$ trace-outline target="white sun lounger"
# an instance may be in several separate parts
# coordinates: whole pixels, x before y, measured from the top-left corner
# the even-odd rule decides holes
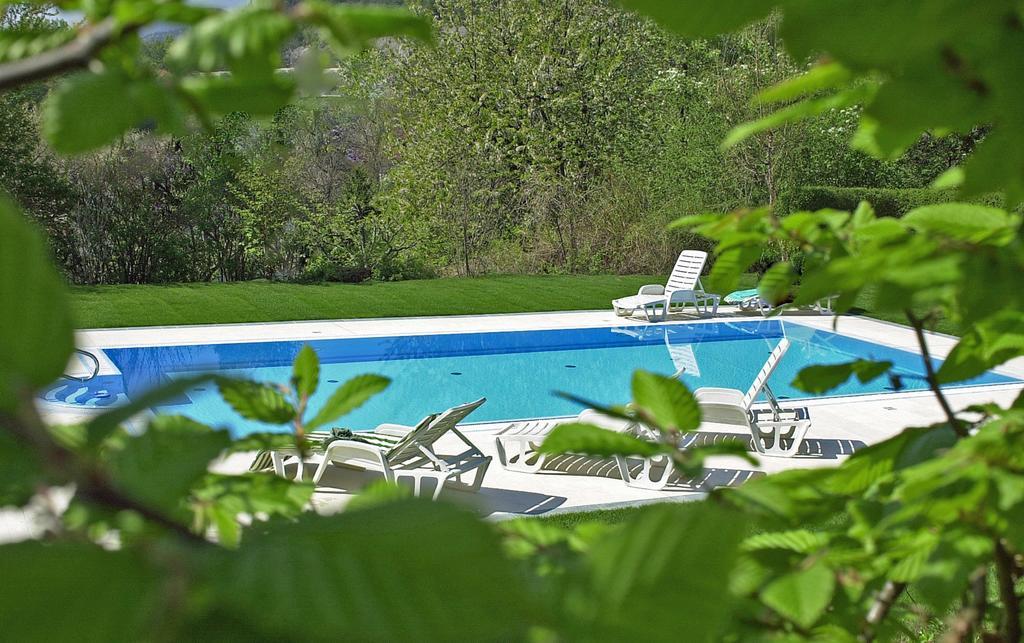
[[[790,341],[784,337],[773,350],[746,393],[736,389],[703,387],[693,393],[702,410],[702,428],[709,424],[737,427],[749,432],[755,449],[763,455],[787,457],[795,454],[802,444],[811,422],[806,408],[781,409],[768,384],[768,379],[789,347]],[[543,420],[512,423],[494,438],[499,460],[506,469],[534,474],[544,466],[547,458],[536,450],[556,426],[571,421],[591,424],[614,431],[627,431],[639,438],[653,440],[657,437],[650,428],[636,423],[606,416],[595,410],[587,409],[571,420]],[[628,486],[654,490],[664,489],[675,468],[668,455],[644,458],[638,464],[634,458],[615,457],[621,477]],[[771,409],[751,409],[762,389],[768,395]]]
[[[705,387],[699,388],[693,393],[702,410],[702,423],[722,424],[744,428],[750,431],[755,449],[763,455],[781,457],[792,456],[798,451],[811,424],[807,408],[782,409],[767,383],[769,378],[790,346],[789,338],[782,338],[779,343],[772,351],[746,393],[736,389]],[[771,409],[752,409],[753,405],[762,390],[766,393]]]
[[[680,254],[665,286],[654,284],[642,286],[636,295],[613,300],[612,304],[616,314],[620,316],[630,316],[638,310],[642,310],[647,320],[651,321],[655,319],[664,320],[670,312],[683,310],[691,303],[699,314],[707,315],[711,306],[710,316],[716,315],[721,296],[705,292],[699,279],[707,258],[707,252],[687,250]]]
[[[749,313],[758,312],[765,318],[784,305],[775,306],[758,295],[754,295],[743,300],[737,303],[737,308],[742,312]],[[809,306],[810,309],[823,315],[833,315],[832,307],[834,300],[839,296],[833,295],[817,300],[813,305]]]
[[[782,338],[778,345],[774,348],[746,393],[736,389],[705,387],[699,388],[693,393],[702,410],[701,429],[713,425],[725,425],[749,431],[755,449],[764,456],[789,457],[798,451],[811,424],[807,408],[782,409],[768,385],[768,379],[791,344],[787,338]],[[619,456],[617,460],[623,480],[630,486],[659,491],[666,486],[673,471],[672,462],[666,457],[644,458],[640,464]],[[767,393],[771,409],[751,409],[762,389]],[[642,429],[637,429],[637,437],[645,437]]]
[[[474,402],[455,407],[435,416],[428,416],[415,427],[390,424],[379,425],[373,432],[358,433],[358,439],[341,439],[332,441],[325,449],[322,461],[313,477],[314,484],[318,484],[329,466],[334,465],[381,472],[388,481],[395,482],[404,479],[412,480],[414,494],[420,496],[423,478],[434,482],[432,498],[436,500],[445,484],[473,491],[479,490],[492,457],[483,454],[456,426],[484,402],[484,398]],[[451,433],[469,448],[455,456],[436,453],[435,442]],[[471,481],[465,482],[462,477],[470,472],[474,474]]]
[[[558,425],[573,422],[590,424],[614,431],[623,432],[632,430],[636,425],[624,419],[610,417],[592,409],[585,409],[576,418],[555,420],[541,420],[512,423],[496,435],[495,444],[499,460],[502,466],[509,470],[530,473],[535,473],[543,467],[547,459],[546,454],[539,453],[537,449],[551,431]]]

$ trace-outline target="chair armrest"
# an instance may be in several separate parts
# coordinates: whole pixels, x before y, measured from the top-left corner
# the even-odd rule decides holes
[[[638,291],[637,295],[661,295],[665,294],[665,288],[663,285],[655,284],[649,284],[641,287]]]
[[[388,466],[384,456],[385,451],[380,447],[360,441],[340,439],[331,442],[326,449],[323,456],[324,462],[336,462],[343,461],[344,463],[384,469]]]
[[[384,423],[377,426],[373,431],[375,433],[397,437],[404,437],[409,433],[415,429],[415,427],[404,425]]]

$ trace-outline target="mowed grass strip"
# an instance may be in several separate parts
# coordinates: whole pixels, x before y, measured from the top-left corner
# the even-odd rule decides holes
[[[367,318],[609,309],[611,299],[632,294],[643,284],[664,283],[664,275],[566,275],[534,276],[510,275],[354,284],[302,284],[269,282],[209,283],[162,285],[75,286],[70,289],[78,328],[93,328]],[[874,311],[875,291],[870,287],[862,293],[853,312],[906,325],[903,314]],[[941,318],[932,330],[958,336],[960,330],[950,321]],[[756,287],[757,277],[751,273],[742,277],[739,288]]]
[[[77,328],[88,328],[366,318],[608,309],[612,299],[632,294],[643,284],[664,282],[664,276],[556,275],[552,276],[495,276],[349,284],[303,284],[264,282],[212,283],[154,285],[74,286],[71,290]]]

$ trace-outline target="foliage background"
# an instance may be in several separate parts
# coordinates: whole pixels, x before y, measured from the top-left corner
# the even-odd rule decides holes
[[[757,135],[726,151],[720,143],[732,126],[765,115],[766,107],[750,105],[749,96],[807,67],[809,61],[791,59],[780,43],[778,18],[768,18],[735,33],[704,39],[680,38],[650,21],[602,1],[439,0],[414,7],[432,19],[437,35],[434,47],[419,47],[388,38],[355,57],[332,62],[336,72],[325,97],[309,97],[260,118],[234,112],[206,132],[154,140],[150,126],[126,131],[111,148],[72,157],[56,157],[41,138],[41,104],[51,85],[43,83],[0,98],[0,185],[43,225],[66,276],[76,284],[259,280],[354,281],[495,273],[662,273],[682,247],[711,247],[692,233],[664,230],[677,216],[765,203],[787,211],[802,186],[921,189],[968,154],[984,131],[938,138],[928,133],[895,161],[879,161],[849,146],[860,110],[852,106]],[[328,49],[322,37],[308,28],[282,44],[281,64],[301,66]],[[167,68],[168,34],[159,32],[142,39],[141,57],[159,70]],[[814,206],[849,207],[849,201],[816,199]],[[17,16],[52,26],[44,15]],[[769,248],[761,268],[779,251]]]

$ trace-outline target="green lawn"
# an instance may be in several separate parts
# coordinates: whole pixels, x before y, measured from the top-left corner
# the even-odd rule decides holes
[[[559,276],[497,276],[351,284],[303,284],[259,282],[216,284],[78,286],[71,289],[76,324],[80,328],[306,320],[580,310],[609,308],[611,299],[635,293],[641,284],[663,282],[664,276]]]
[[[70,288],[78,328],[88,328],[360,318],[608,309],[611,299],[634,293],[641,284],[663,282],[664,276],[585,276],[553,275],[549,276],[497,276],[351,284],[303,284],[260,282],[158,285],[80,286]],[[874,294],[867,290],[858,302],[859,312],[882,319],[905,323],[900,316],[872,313]],[[941,320],[935,331],[957,334],[952,324]],[[756,275],[745,275],[739,287],[748,288],[756,286]]]

